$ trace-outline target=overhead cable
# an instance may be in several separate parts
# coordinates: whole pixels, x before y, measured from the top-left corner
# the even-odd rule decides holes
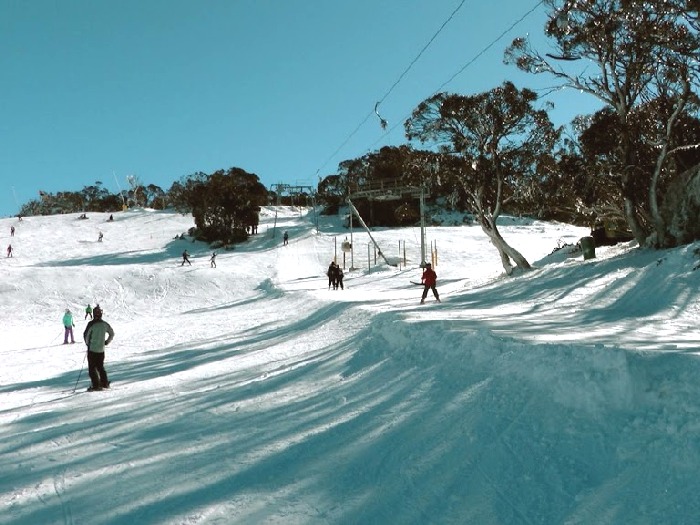
[[[367,114],[353,131],[343,142],[324,162],[318,169],[316,173],[318,174],[342,149],[370,118],[375,114],[380,118],[380,124],[382,124],[382,129],[386,130],[386,125],[387,121],[381,117],[378,111],[378,106],[386,99],[421,56],[464,4],[467,0],[462,0],[436,32],[384,95],[375,105],[374,110],[367,113]],[[467,62],[454,74],[446,81],[441,84],[432,94],[432,96],[440,92],[445,86],[449,84],[482,56],[512,30],[545,2],[545,0],[540,0],[529,10],[514,22]],[[409,114],[382,134],[370,147],[370,149],[385,138],[389,134],[411,116]]]
[[[380,100],[375,105],[375,112],[380,119],[383,129],[386,129],[386,120],[381,117],[378,112],[378,107],[390,94],[401,81],[432,43],[461,8],[465,4],[466,0],[462,0],[425,45],[418,54],[410,63]]]
[[[443,88],[449,84],[482,56],[512,30],[539,7],[545,2],[541,0],[532,8],[523,15],[481,50],[454,74],[446,81],[441,84],[430,96],[433,96],[442,91]],[[373,147],[394,130],[397,126],[402,125],[403,122],[410,117],[410,113],[396,124],[380,136],[378,140],[373,143],[370,147],[370,149]]]

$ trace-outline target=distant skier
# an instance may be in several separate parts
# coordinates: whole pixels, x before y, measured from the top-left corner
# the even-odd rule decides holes
[[[283,245],[288,245],[288,240],[289,238],[288,233],[286,230],[283,235]]]
[[[13,249],[10,243],[7,248],[7,257],[12,257]]]
[[[10,229],[11,235],[11,237],[14,237],[15,231],[15,227],[13,226],[12,225]]]
[[[87,346],[88,373],[91,380],[91,385],[87,391],[98,391],[105,388],[109,388],[110,384],[104,365],[105,353],[105,346],[110,344],[114,336],[114,332],[111,326],[107,322],[102,319],[102,310],[98,304],[93,311],[94,319],[89,322],[83,334],[83,338]]]
[[[420,304],[424,304],[428,291],[431,289],[437,302],[440,302],[440,300],[436,287],[437,276],[435,271],[432,270],[431,263],[426,263],[425,268],[422,275],[421,280],[424,285],[424,288],[421,299]]]
[[[212,268],[216,268],[216,262],[215,260],[217,255],[216,252],[213,252],[211,257],[210,260],[210,264]]]
[[[93,316],[93,310],[90,304],[88,304],[85,309],[85,315],[84,319],[87,319],[89,316],[92,320]]]
[[[185,263],[188,263],[191,267],[191,261],[190,263],[189,256],[190,256],[187,250],[184,250],[182,254],[182,258],[183,258],[181,265],[182,266],[184,266]]]
[[[62,320],[64,328],[64,344],[68,344],[69,335],[70,337],[70,343],[75,343],[73,331],[74,323],[72,314],[70,309],[66,309]]]
[[[103,238],[103,234],[100,230],[98,237],[98,242],[102,242]]]
[[[108,219],[108,222],[112,222],[113,220],[113,216],[111,213]]]

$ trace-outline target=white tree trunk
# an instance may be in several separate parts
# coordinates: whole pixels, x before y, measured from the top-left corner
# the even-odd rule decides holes
[[[511,275],[514,269],[513,262],[517,268],[524,270],[530,270],[531,266],[522,254],[508,244],[497,229],[496,222],[494,218],[481,215],[479,220],[482,230],[487,235],[494,246],[498,251],[504,269],[507,275]]]

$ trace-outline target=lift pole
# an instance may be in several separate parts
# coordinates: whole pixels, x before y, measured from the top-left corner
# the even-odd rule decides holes
[[[348,197],[347,201],[349,206],[351,210],[357,217],[360,223],[367,232],[378,253],[386,263],[388,265],[392,266],[396,266],[395,264],[391,264],[387,259],[377,243],[373,237],[370,230],[367,226],[354,205]]]

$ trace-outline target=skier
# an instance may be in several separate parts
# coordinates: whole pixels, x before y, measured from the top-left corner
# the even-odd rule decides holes
[[[336,272],[335,287],[336,291],[340,286],[340,289],[344,289],[343,280],[344,276],[344,272],[340,266],[336,265]]]
[[[327,271],[328,281],[328,289],[331,289],[331,287],[334,287],[335,279],[336,272],[335,271],[336,266],[335,261],[331,261]]]
[[[283,235],[283,245],[288,245],[288,237],[289,239],[288,233],[286,230]]]
[[[102,242],[103,238],[103,234],[100,230],[98,237],[98,242]]]
[[[212,268],[216,268],[216,262],[215,260],[217,255],[216,252],[213,252],[210,260],[210,264]]]
[[[114,336],[114,332],[111,326],[107,322],[102,319],[102,310],[98,304],[93,311],[94,318],[88,324],[83,334],[83,338],[87,346],[88,373],[91,380],[91,386],[86,390],[91,391],[98,391],[105,388],[109,388],[110,384],[104,365],[105,353],[105,346],[110,344]]]
[[[436,289],[436,285],[437,277],[436,272],[432,270],[431,263],[426,263],[421,279],[424,285],[424,288],[421,299],[420,304],[424,304],[428,291],[431,289],[437,301],[437,302],[441,302],[438,293]]]
[[[88,315],[92,320],[93,316],[93,310],[90,304],[88,304],[85,309],[85,315],[84,319],[88,319]]]
[[[10,229],[11,235],[11,237],[14,237],[15,231],[15,227],[13,226],[12,225]]]
[[[13,248],[12,247],[10,243],[7,248],[7,257],[12,257]]]
[[[182,258],[183,258],[181,265],[183,267],[186,261],[191,267],[191,263],[189,259],[189,254],[187,250],[184,250],[182,254]]]
[[[72,315],[70,309],[66,309],[62,320],[64,328],[64,344],[68,344],[68,339],[70,335],[71,344],[75,343],[73,331],[74,323]]]

